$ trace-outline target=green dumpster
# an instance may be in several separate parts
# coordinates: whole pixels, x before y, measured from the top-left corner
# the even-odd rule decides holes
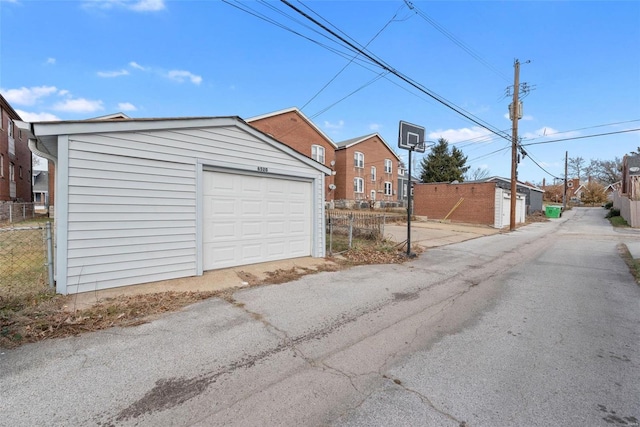
[[[545,213],[547,218],[560,218],[562,213],[562,207],[560,206],[546,206]]]

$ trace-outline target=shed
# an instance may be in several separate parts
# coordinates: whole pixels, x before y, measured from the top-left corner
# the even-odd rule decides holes
[[[196,118],[83,120],[79,121],[20,123],[30,135],[29,145],[34,153],[54,161],[56,170],[56,287],[59,294],[75,293],[199,275],[208,270],[304,256],[323,257],[325,253],[324,222],[324,178],[331,170],[250,126],[238,117],[204,117]]]
[[[544,190],[537,187],[520,182],[516,182],[517,189],[517,193],[525,195],[526,214],[531,214],[535,212],[543,212],[543,200]],[[496,176],[485,179],[484,181],[489,182],[495,182],[498,188],[511,191],[511,179]]]

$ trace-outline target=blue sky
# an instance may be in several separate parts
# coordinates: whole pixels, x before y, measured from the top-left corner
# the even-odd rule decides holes
[[[429,141],[444,137],[463,151],[471,168],[488,168],[491,174],[510,177],[510,143],[440,103],[360,55],[356,55],[342,43],[282,2],[123,0],[63,1],[0,0],[0,90],[25,121],[85,119],[121,111],[132,117],[237,116],[247,118],[295,106],[299,108],[336,142],[376,132],[396,148],[399,120],[425,126]],[[523,98],[524,116],[518,123],[523,145],[640,128],[640,1],[412,1],[412,9],[404,1],[290,1],[293,5],[351,41],[436,96],[492,130],[512,133],[505,90],[513,84],[515,58],[521,61],[520,79],[533,89]],[[537,182],[564,174],[564,156],[606,160],[621,157],[640,146],[640,131],[527,146],[528,157],[519,164],[519,179]],[[406,151],[395,149],[405,159]]]

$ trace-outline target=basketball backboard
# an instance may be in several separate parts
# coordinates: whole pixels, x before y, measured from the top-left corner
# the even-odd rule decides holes
[[[402,121],[400,121],[399,130],[399,137],[398,144],[399,148],[416,151],[421,153],[425,152],[425,128],[423,127],[412,124]]]

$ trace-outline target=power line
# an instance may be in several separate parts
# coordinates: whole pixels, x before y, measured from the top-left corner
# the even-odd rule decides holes
[[[631,129],[612,132],[605,133],[580,136],[573,137],[560,139],[545,141],[535,142],[524,144],[520,144],[520,146],[528,146],[546,144],[565,141],[590,138],[617,134],[633,132],[640,131],[640,127],[635,129]]]
[[[290,3],[288,0],[282,0],[280,1],[314,23],[350,47],[355,50],[378,66],[391,73],[405,82],[434,99],[443,105],[476,124],[503,138],[510,140],[512,138],[508,135],[505,135],[491,128],[489,124],[485,122],[486,124],[481,123],[481,119],[472,117],[471,113],[465,112],[463,109],[448,101],[439,95],[398,71],[366,51],[356,46],[329,28]]]
[[[507,81],[510,81],[508,77],[493,66],[476,52],[469,46],[454,35],[428,15],[410,2],[409,0],[404,0],[404,1],[410,9],[415,10],[417,15],[427,22],[447,38],[483,65]]]

